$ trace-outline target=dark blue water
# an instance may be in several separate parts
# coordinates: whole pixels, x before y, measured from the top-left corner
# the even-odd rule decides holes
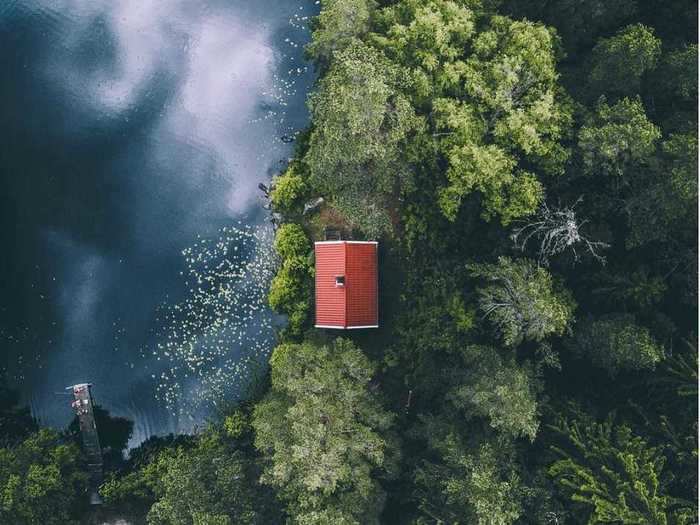
[[[223,400],[239,394],[248,365],[266,354],[273,341],[275,320],[265,308],[261,282],[269,277],[269,232],[258,186],[282,168],[292,150],[288,139],[307,124],[305,98],[314,74],[302,58],[309,18],[318,10],[313,1],[251,0],[209,1],[163,0],[11,0],[0,3],[0,124],[1,216],[0,305],[0,365],[43,423],[61,427],[71,416],[68,398],[60,393],[67,384],[92,381],[97,401],[113,412],[136,420],[135,443],[153,433],[190,430]]]

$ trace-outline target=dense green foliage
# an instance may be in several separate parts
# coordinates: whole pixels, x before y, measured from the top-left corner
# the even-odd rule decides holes
[[[291,165],[282,176],[275,178],[273,186],[270,196],[272,204],[276,210],[287,213],[291,212],[301,201],[307,192],[307,185],[301,175],[297,171],[294,165]]]
[[[684,0],[322,0],[307,53],[318,67],[319,80],[309,99],[312,121],[286,171],[275,179],[270,204],[283,217],[274,242],[281,263],[268,295],[271,307],[289,318],[271,358],[269,385],[196,436],[149,440],[112,474],[101,490],[109,506],[154,524],[296,523],[303,524],[633,524],[676,525],[697,523],[698,472],[697,249],[697,4]],[[356,239],[380,239],[380,329],[348,332],[344,338],[312,328],[313,241],[322,238],[325,227]],[[27,487],[55,456],[21,452],[41,438],[45,450],[73,450],[48,479],[73,479],[73,489],[57,497],[69,517],[80,480],[73,448],[36,431],[30,416],[5,394],[0,421],[22,438],[0,434],[0,487]],[[43,508],[42,494],[32,490],[0,502],[17,523]]]
[[[388,499],[380,521],[395,523],[683,523],[693,520],[697,473],[689,458],[697,458],[695,359],[682,340],[696,338],[697,289],[697,50],[695,25],[673,24],[693,10],[680,1],[661,8],[652,2],[539,0],[520,2],[409,0],[375,3],[324,1],[309,54],[320,65],[322,78],[312,100],[311,140],[300,148],[296,159],[310,199],[321,195],[328,204],[310,219],[287,213],[286,220],[316,227],[325,220],[362,238],[382,236],[387,256],[382,272],[393,274],[399,266],[400,289],[383,289],[384,327],[379,338],[355,337],[381,368],[381,388],[397,414],[401,440],[400,478],[382,481]],[[681,393],[689,397],[694,401],[678,413],[670,408]],[[287,507],[297,519],[304,512],[290,502]],[[607,418],[611,408],[619,411],[614,423]]]
[[[565,438],[566,448],[554,448],[560,458],[549,467],[549,473],[569,496],[575,504],[582,507],[583,512],[590,515],[588,519],[589,523],[619,523],[688,524],[696,522],[695,505],[669,496],[667,492],[671,474],[664,471],[666,461],[659,448],[651,447],[641,438],[633,434],[630,428],[625,425],[615,426],[610,417],[602,423],[588,420],[561,421],[559,426],[552,426],[552,430]]]
[[[579,146],[583,159],[583,167],[586,174],[605,176],[623,176],[638,168],[641,163],[648,161],[655,150],[656,142],[660,137],[660,129],[647,119],[641,101],[637,100],[624,99],[611,107],[603,101],[598,105],[595,117],[582,127],[579,133]]]
[[[578,328],[576,336],[576,348],[584,358],[588,359],[594,364],[604,369],[613,377],[621,369],[633,370],[652,369],[664,358],[664,348],[655,342],[647,329],[636,324],[633,316],[628,314],[619,314],[605,317],[597,320],[585,322]]]
[[[236,410],[225,417],[222,424],[210,426],[196,438],[182,439],[151,439],[132,452],[128,473],[112,477],[103,485],[101,492],[108,506],[136,516],[145,514],[148,525],[188,525],[271,524],[280,522],[281,516],[275,505],[272,494],[258,483],[260,469],[253,457],[252,433],[247,414],[241,410]]]
[[[279,488],[281,497],[287,501],[298,523],[376,523],[384,497],[374,476],[378,470],[391,470],[391,451],[388,433],[393,417],[382,408],[379,399],[368,387],[374,371],[370,362],[349,340],[337,339],[332,344],[320,346],[309,343],[279,345],[271,357],[272,386],[269,393],[256,406],[253,418],[253,426],[256,432],[256,447],[270,460],[262,481]]]
[[[496,264],[474,264],[469,266],[472,276],[481,278],[488,284],[477,289],[479,307],[485,318],[490,318],[497,332],[506,346],[512,346],[520,343],[524,340],[541,341],[553,334],[562,334],[570,320],[574,310],[573,302],[565,290],[557,290],[548,272],[528,260],[515,261],[501,257]]]
[[[43,429],[31,435],[16,446],[0,449],[0,522],[27,525],[43,524],[50,525],[62,525],[78,522],[79,512],[85,508],[87,493],[87,475],[80,461],[77,447],[73,444],[62,442],[59,435],[52,430]]]
[[[306,161],[309,167],[311,183],[325,195],[343,213],[350,224],[366,231],[368,236],[375,237],[390,229],[387,201],[406,183],[408,172],[401,146],[413,130],[420,124],[408,100],[398,89],[402,82],[400,70],[394,66],[375,49],[354,40],[346,49],[338,52],[328,72],[321,81],[317,91],[310,97],[310,107],[315,124],[311,133]]]
[[[295,224],[285,224],[280,227],[275,238],[275,249],[282,261],[278,272],[272,281],[269,294],[269,303],[273,309],[288,316],[288,332],[293,335],[298,335],[308,316],[311,304],[313,267],[310,260],[311,245],[305,233],[301,227]]]
[[[661,54],[661,41],[655,37],[653,30],[641,24],[634,24],[624,28],[611,37],[600,39],[594,48],[591,57],[592,64],[589,80],[589,91],[592,96],[603,93],[627,95],[639,92],[641,79],[646,72],[654,69]]]

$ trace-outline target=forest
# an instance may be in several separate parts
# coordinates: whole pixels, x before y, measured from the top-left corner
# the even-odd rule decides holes
[[[306,53],[320,74],[308,102],[312,124],[297,140],[295,156],[273,182],[271,208],[283,218],[274,238],[280,266],[269,290],[269,306],[289,318],[264,372],[242,401],[227,407],[198,434],[151,438],[123,458],[132,423],[98,412],[108,456],[100,520],[116,516],[151,525],[324,524],[629,524],[690,525],[698,522],[698,120],[697,3],[687,0],[324,0]],[[87,476],[75,427],[64,432],[40,428],[12,390],[1,388],[0,401],[0,524],[64,524],[96,520],[85,499]],[[314,244],[330,228],[347,238],[379,240],[380,329],[343,333],[313,328]]]

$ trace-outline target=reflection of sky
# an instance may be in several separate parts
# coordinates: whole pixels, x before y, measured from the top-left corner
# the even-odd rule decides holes
[[[315,6],[311,0],[240,0],[197,2],[182,0],[26,0],[0,4],[0,59],[6,72],[0,80],[0,119],[3,123],[0,157],[3,185],[0,214],[5,225],[2,242],[6,252],[0,263],[0,344],[11,379],[16,381],[46,424],[62,424],[69,415],[66,400],[55,393],[74,381],[94,381],[96,398],[113,410],[136,418],[142,434],[183,427],[156,407],[148,380],[155,364],[142,361],[138,350],[152,341],[157,305],[184,297],[181,250],[194,243],[197,236],[210,237],[235,218],[254,224],[263,220],[257,186],[278,170],[291,151],[281,140],[306,125],[304,97],[312,78],[303,61],[302,46],[308,35],[304,27]]]

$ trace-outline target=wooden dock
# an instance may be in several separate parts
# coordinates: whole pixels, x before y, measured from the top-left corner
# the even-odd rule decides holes
[[[103,503],[99,494],[99,488],[103,482],[103,458],[94,415],[94,403],[91,392],[91,383],[81,383],[66,388],[72,391],[74,399],[71,404],[78,418],[84,452],[87,458],[90,480],[90,503],[94,505]]]

